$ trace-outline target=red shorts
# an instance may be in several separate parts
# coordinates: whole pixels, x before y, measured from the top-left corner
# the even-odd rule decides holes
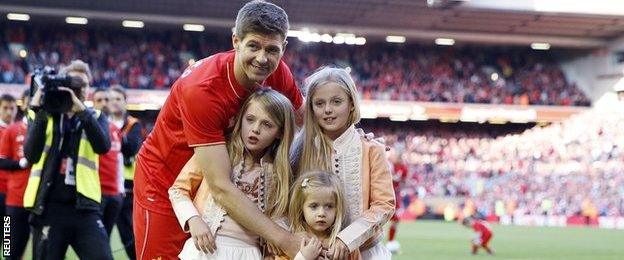
[[[481,236],[473,240],[473,244],[477,245],[478,246],[487,246],[489,242],[490,241],[492,236],[490,235],[486,236]]]
[[[138,204],[135,197],[133,205],[133,225],[135,240],[136,255],[138,260],[150,260],[154,259],[159,260],[178,259],[178,255],[181,251],[185,242],[191,236],[183,231],[179,224],[175,215],[165,215],[150,211]]]

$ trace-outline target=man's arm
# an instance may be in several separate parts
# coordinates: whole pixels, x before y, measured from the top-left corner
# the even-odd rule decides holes
[[[218,145],[194,147],[197,162],[208,184],[217,203],[224,207],[228,214],[239,224],[262,237],[268,241],[277,245],[292,257],[295,256],[299,249],[300,239],[294,235],[281,228],[275,223],[267,217],[246,197],[244,193],[237,188],[230,180],[231,167],[227,150],[224,144]]]
[[[130,157],[135,156],[139,149],[142,141],[141,133],[142,129],[142,125],[137,121],[131,128],[126,135],[123,136],[121,149],[122,153],[125,157]]]
[[[44,150],[45,142],[46,129],[48,121],[48,113],[42,109],[37,111],[34,119],[29,125],[28,133],[25,140],[23,149],[25,158],[30,162],[34,163],[38,162]]]
[[[21,169],[20,164],[19,166],[19,161],[17,161],[5,158],[0,158],[0,169],[5,170],[12,171]]]
[[[111,144],[109,136],[108,125],[108,120],[104,114],[100,113],[97,118],[95,111],[88,109],[77,113],[77,115],[81,121],[84,125],[84,130],[87,137],[94,151],[98,154],[103,154],[109,151]]]

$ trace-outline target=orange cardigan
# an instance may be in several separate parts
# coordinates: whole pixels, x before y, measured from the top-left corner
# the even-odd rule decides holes
[[[352,126],[333,142],[332,167],[334,173],[341,177],[344,183],[346,200],[349,205],[350,211],[360,211],[358,212],[349,212],[351,223],[339,233],[338,237],[345,243],[351,252],[359,248],[362,251],[371,247],[382,240],[383,227],[395,212],[395,196],[390,169],[390,165],[385,155],[385,147],[377,142],[365,140]],[[357,205],[358,199],[361,204]],[[357,171],[359,167],[359,177]]]

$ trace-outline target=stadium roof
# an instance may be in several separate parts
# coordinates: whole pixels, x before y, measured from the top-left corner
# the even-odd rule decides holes
[[[472,8],[461,0],[319,0],[311,1],[305,0],[295,1],[275,0],[274,2],[285,8],[289,15],[293,29],[308,28],[311,32],[328,33],[353,33],[369,37],[384,37],[388,35],[399,35],[406,36],[408,40],[430,40],[440,37],[452,38],[460,42],[471,42],[505,44],[528,44],[536,42],[545,42],[557,47],[586,48],[593,48],[605,46],[609,40],[624,34],[624,16],[606,15],[538,12],[521,8],[490,9],[486,6],[477,6]],[[82,16],[91,19],[113,20],[130,19],[142,20],[147,24],[171,24],[194,23],[201,24],[211,27],[232,27],[237,10],[247,1],[237,0],[226,1],[204,0],[119,0],[115,1],[75,0],[4,0],[0,5],[2,12],[20,12],[32,15],[53,16]],[[427,2],[437,4],[438,8],[429,7]]]

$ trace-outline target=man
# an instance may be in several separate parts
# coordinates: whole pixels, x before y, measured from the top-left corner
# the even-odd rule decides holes
[[[8,94],[4,94],[0,96],[0,140],[11,123],[12,124],[15,118],[17,110],[16,99],[12,96]],[[2,217],[6,215],[5,209],[6,205],[5,202],[7,195],[7,180],[9,172],[4,170],[11,170],[11,167],[4,166],[6,167],[0,167],[0,176],[0,213]],[[2,232],[4,238],[4,228]]]
[[[111,149],[105,154],[99,156],[99,165],[98,165],[102,195],[101,209],[102,219],[109,239],[113,228],[121,210],[123,199],[123,172],[122,167],[123,159],[121,155],[121,129],[107,119],[109,131],[109,136],[111,143]],[[100,111],[108,115],[109,109],[109,89],[99,88],[93,92],[93,108]]]
[[[408,174],[408,170],[401,157],[399,154],[394,153],[392,157],[391,171],[393,172],[393,186],[395,194],[396,202],[396,206],[395,211],[390,221],[391,225],[390,224],[387,246],[388,249],[391,253],[396,254],[400,253],[400,245],[399,241],[395,239],[396,234],[399,221],[399,212],[401,208],[401,192],[402,184],[407,180]]]
[[[236,222],[281,248],[294,258],[301,239],[281,228],[260,212],[230,180],[231,166],[225,144],[225,134],[229,131],[242,104],[255,88],[262,85],[270,86],[288,97],[296,108],[302,108],[302,98],[289,69],[281,59],[284,53],[289,18],[279,6],[262,1],[251,1],[239,10],[232,39],[234,50],[217,54],[199,61],[187,69],[171,88],[171,92],[158,117],[153,131],[147,138],[138,154],[134,185],[134,229],[138,259],[175,259],[188,236],[181,229],[171,208],[167,192],[183,166],[195,152],[198,159],[197,164],[214,195],[215,199]],[[214,241],[211,239],[209,249],[214,251]]]
[[[470,217],[466,217],[468,218],[463,219],[462,223],[465,227],[473,229],[475,233],[471,242],[472,246],[471,254],[476,255],[479,248],[485,249],[488,254],[491,255],[494,253],[488,245],[493,235],[492,231],[487,223],[477,219]]]
[[[113,259],[105,230],[99,215],[101,195],[97,165],[98,155],[106,153],[110,148],[107,119],[104,114],[88,108],[83,104],[91,79],[91,75],[88,65],[77,59],[59,72],[73,78],[71,86],[60,86],[57,90],[67,92],[72,105],[69,111],[61,113],[51,113],[42,108],[42,85],[37,89],[31,100],[31,108],[34,114],[24,146],[24,154],[28,161],[33,163],[30,175],[24,196],[24,206],[31,211],[34,255],[34,259],[63,259],[69,244],[81,259]]]
[[[117,220],[117,225],[121,239],[127,254],[130,259],[136,259],[133,231],[132,229],[133,199],[133,193],[132,193],[135,168],[135,157],[144,139],[145,133],[145,129],[138,119],[128,114],[126,109],[127,95],[125,90],[120,86],[112,86],[109,92],[109,99],[110,121],[117,127],[121,129],[122,137],[122,143],[121,150],[123,157],[124,185],[125,190],[121,212]]]

